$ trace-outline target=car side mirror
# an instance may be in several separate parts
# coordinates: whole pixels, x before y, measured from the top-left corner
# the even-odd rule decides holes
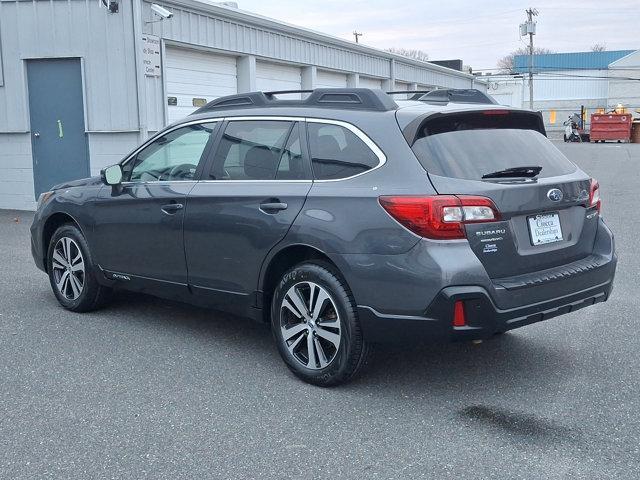
[[[121,166],[117,164],[105,168],[101,170],[101,176],[102,182],[108,185],[115,186],[120,185],[123,179],[123,174]]]

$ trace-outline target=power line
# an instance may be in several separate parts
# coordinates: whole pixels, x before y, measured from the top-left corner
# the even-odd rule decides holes
[[[561,77],[575,79],[588,79],[619,80],[640,81],[640,77],[607,76],[595,75],[580,75],[557,72],[542,72],[543,77],[539,77],[540,73],[533,73],[540,82],[550,78],[546,78],[543,76],[550,77],[550,76],[557,77]],[[491,79],[496,79],[496,83],[502,80],[495,78],[500,76],[512,78],[523,78],[524,72],[522,73],[513,73],[494,75],[478,76],[479,79],[486,79],[487,81],[491,81]]]
[[[614,67],[610,68],[602,67],[597,68],[587,67],[571,67],[549,66],[535,66],[533,71],[538,70],[559,71],[629,71],[633,71],[640,70],[640,66],[634,67]],[[476,68],[473,70],[477,72],[484,71],[500,71],[505,69],[497,67],[495,68]],[[523,73],[522,71],[515,74],[520,74],[527,73],[528,69],[525,70],[524,67],[517,67],[523,69]]]

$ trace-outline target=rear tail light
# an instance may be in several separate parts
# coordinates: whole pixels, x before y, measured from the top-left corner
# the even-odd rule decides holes
[[[486,110],[482,112],[485,115],[507,115],[509,114],[509,110],[501,109],[496,109],[492,110]]]
[[[457,300],[454,304],[454,314],[452,323],[454,327],[462,327],[466,326],[466,321],[463,301]]]
[[[601,200],[600,195],[599,184],[597,180],[591,179],[590,193],[589,198],[589,207],[595,207],[599,213],[601,209]]]
[[[499,220],[499,213],[493,202],[489,198],[476,196],[435,195],[437,196],[383,196],[379,198],[380,205],[397,221],[411,231],[423,237],[442,240],[453,239],[462,239],[466,237],[464,225],[470,223],[490,222]]]

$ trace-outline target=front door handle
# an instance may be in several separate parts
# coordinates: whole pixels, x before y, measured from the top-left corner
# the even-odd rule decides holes
[[[260,210],[266,213],[276,213],[279,211],[285,210],[288,208],[288,204],[283,202],[278,201],[278,199],[273,199],[273,201],[263,202],[260,205]]]
[[[161,207],[161,209],[165,214],[172,215],[179,211],[179,210],[183,209],[183,204],[179,203],[171,203]]]

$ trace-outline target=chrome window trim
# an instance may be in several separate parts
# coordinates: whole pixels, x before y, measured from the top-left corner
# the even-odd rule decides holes
[[[273,182],[282,183],[305,183],[310,184],[315,181],[311,179],[299,180],[271,179],[259,180],[251,180],[241,179],[237,180],[225,179],[220,180],[201,180],[197,183],[275,183]]]
[[[123,185],[168,183],[175,182],[234,183],[312,183],[316,182],[321,183],[338,182],[355,178],[369,173],[380,168],[386,163],[387,159],[384,153],[375,142],[356,126],[346,121],[322,118],[295,116],[246,115],[242,116],[219,117],[196,120],[178,124],[166,130],[162,130],[142,144],[119,164],[123,166],[132,159],[142,150],[153,142],[160,136],[189,125],[236,121],[286,121],[327,124],[340,126],[350,131],[364,142],[371,151],[375,154],[379,161],[378,165],[370,169],[348,177],[333,179],[315,179],[293,180],[278,179],[262,180],[171,180],[136,182],[122,182]]]
[[[350,131],[365,143],[365,144],[376,156],[379,161],[378,165],[370,169],[348,177],[333,179],[294,180],[293,182],[317,182],[323,183],[332,182],[337,182],[352,179],[371,172],[383,166],[386,162],[386,157],[384,153],[375,142],[356,126],[346,121],[311,117],[281,116],[276,116],[261,115],[257,116],[224,117],[224,121],[249,121],[256,120],[260,121],[264,120],[283,121],[303,121],[306,123],[316,123],[340,126]],[[280,180],[274,179],[272,180],[200,180],[206,182],[245,182],[249,183],[262,182],[292,182],[291,180]]]
[[[306,117],[286,116],[270,116],[260,115],[258,116],[248,116],[226,117],[223,119],[229,122],[234,121],[250,121],[254,120],[265,121],[269,120],[276,121],[305,121]]]
[[[121,182],[120,185],[149,185],[162,184],[181,183],[190,182],[195,184],[199,181],[192,179],[190,180],[168,180],[146,181],[131,181]]]
[[[362,140],[373,153],[377,156],[379,161],[378,165],[370,169],[348,177],[333,179],[314,179],[314,182],[325,183],[342,181],[352,179],[369,173],[382,167],[386,162],[386,157],[384,153],[373,140],[372,140],[363,132],[359,128],[352,124],[344,121],[336,120],[313,118],[307,118],[306,123],[313,123],[330,124],[344,127],[349,130]],[[311,164],[313,160],[310,158]]]

